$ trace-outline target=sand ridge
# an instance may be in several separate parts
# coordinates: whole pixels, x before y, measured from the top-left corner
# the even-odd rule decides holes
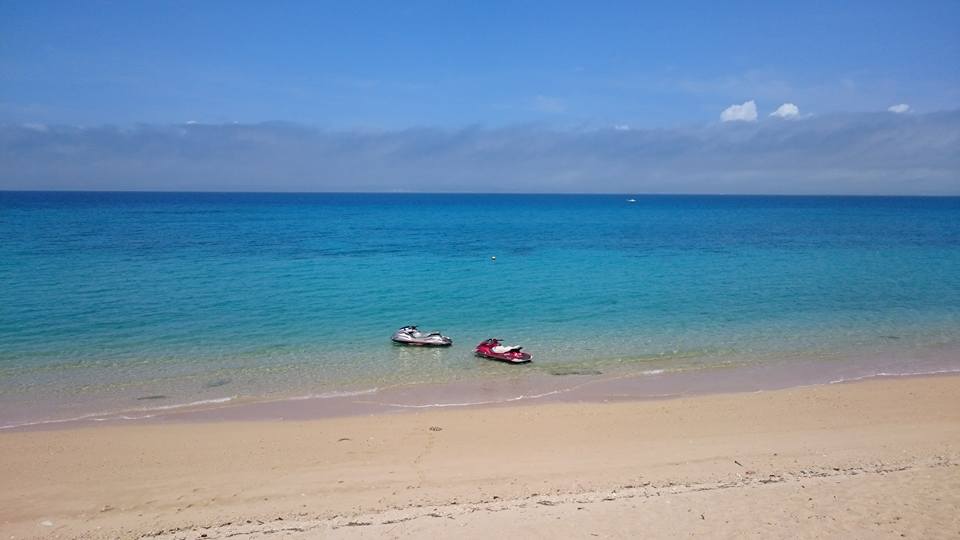
[[[256,520],[166,531],[144,537],[159,540],[191,540],[229,538],[255,538],[279,535],[285,538],[368,538],[435,537],[484,538],[495,528],[499,534],[533,536],[674,537],[680,532],[714,536],[737,536],[755,531],[767,538],[795,538],[805,521],[815,521],[820,534],[869,534],[871,538],[940,537],[947,538],[960,533],[960,515],[948,516],[960,506],[960,463],[940,455],[932,460],[896,465],[878,464],[860,467],[830,467],[761,476],[748,470],[736,480],[706,483],[665,483],[621,486],[610,490],[558,495],[532,495],[525,498],[503,501],[498,498],[478,503],[392,509],[375,513],[313,520],[303,515],[292,518],[277,517],[271,521]],[[936,500],[925,512],[942,512],[946,520],[933,526],[916,519],[917,511],[909,506],[909,501]],[[953,485],[940,498],[925,493],[930,486],[923,478],[941,476]],[[877,492],[900,499],[898,505],[887,505],[877,512]],[[672,526],[657,525],[651,516],[663,516],[672,510],[680,515],[668,518]],[[744,519],[744,498],[759,519]],[[758,502],[773,501],[773,512]]]

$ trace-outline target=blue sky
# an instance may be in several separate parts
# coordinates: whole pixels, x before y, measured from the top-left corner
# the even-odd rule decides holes
[[[400,128],[414,126],[498,125],[527,122],[614,123],[640,127],[712,122],[725,106],[754,98],[762,112],[789,100],[804,112],[873,111],[904,101],[920,112],[960,107],[960,2],[859,2],[838,7],[831,3],[723,2],[618,3],[544,2],[23,2],[0,2],[0,121],[69,124],[292,121],[331,127]]]
[[[758,130],[783,103],[792,103],[791,121],[814,121],[857,137],[864,119],[901,103],[914,119],[960,109],[960,2],[851,2],[847,3],[673,2],[656,5],[640,2],[267,2],[23,2],[4,0],[0,2],[0,123],[6,131],[0,142],[0,188],[69,184],[68,173],[35,171],[29,184],[22,169],[29,144],[54,145],[17,129],[27,126],[55,129],[181,125],[190,122],[209,125],[255,125],[278,122],[301,125],[311,133],[333,131],[350,141],[379,131],[415,137],[416,130],[442,130],[453,141],[464,129],[480,127],[489,134],[519,126],[537,126],[548,140],[558,132],[630,128],[676,141],[678,130],[701,130],[700,137],[728,136],[712,131],[729,107],[742,104],[723,118],[744,118]],[[960,191],[949,167],[941,171],[938,192]],[[930,122],[949,143],[958,129],[939,118]],[[96,171],[85,171],[71,181],[81,188]],[[330,184],[317,175],[315,187],[322,190]],[[281,183],[258,186],[263,189],[290,187]],[[154,181],[143,188],[163,188]]]

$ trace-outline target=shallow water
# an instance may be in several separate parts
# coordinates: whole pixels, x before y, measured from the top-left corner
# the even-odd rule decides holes
[[[0,192],[0,425],[81,415],[93,412],[170,407],[197,401],[333,394],[416,383],[515,379],[518,373],[556,377],[704,369],[796,361],[836,367],[848,361],[882,371],[944,368],[960,362],[951,352],[960,348],[960,198],[768,197],[636,196],[637,203],[626,203],[627,196],[62,193]],[[482,361],[472,357],[472,345],[491,335],[522,344],[535,355],[535,363],[521,368]],[[408,349],[389,344],[393,329],[412,323],[453,336],[456,345],[446,350]]]

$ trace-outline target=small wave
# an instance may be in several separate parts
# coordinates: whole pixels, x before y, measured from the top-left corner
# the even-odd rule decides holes
[[[43,425],[59,424],[84,421],[97,422],[128,420],[142,420],[159,416],[155,413],[179,409],[226,403],[235,400],[238,396],[200,400],[186,403],[133,408],[107,412],[97,412],[73,417],[31,421],[5,425],[0,425],[0,430],[4,430]],[[337,391],[282,398],[275,401],[295,401],[315,399],[326,399],[368,395],[378,392],[379,388],[372,388],[354,391]]]
[[[108,417],[103,417],[93,418],[89,421],[99,422],[121,420],[139,420],[153,418],[157,416],[156,414],[146,414],[148,415],[134,416],[122,415],[118,416]]]
[[[847,378],[842,378],[829,381],[829,384],[838,384],[871,379],[875,378],[898,377],[933,375],[943,374],[960,373],[960,369],[946,369],[942,370],[922,371],[915,372],[897,373],[883,372],[855,377]]]
[[[529,395],[522,395],[499,399],[471,402],[436,403],[426,404],[402,404],[377,402],[381,405],[399,408],[419,409],[432,408],[463,407],[507,403],[525,400],[533,400],[577,390],[586,386],[632,377],[655,375],[671,372],[679,372],[684,370],[652,369],[636,373],[630,373],[617,376],[596,379],[580,383],[570,387],[562,388],[542,393]]]
[[[315,399],[327,399],[358,396],[376,393],[380,389],[375,387],[375,388],[353,391],[334,391],[316,394],[310,394],[299,396],[281,398],[276,401],[295,401]]]
[[[130,416],[131,413],[146,413],[178,409],[224,403],[234,400],[237,396],[200,400],[188,403],[127,409],[111,412],[101,412],[66,418],[42,420],[4,425],[0,425],[0,430],[4,430],[25,427],[85,421],[101,422],[115,420],[135,420],[151,418],[157,414]]]
[[[183,404],[177,404],[151,407],[147,407],[136,409],[130,409],[121,412],[132,411],[148,411],[167,410],[198,406],[223,403],[229,402],[237,398],[237,396],[231,396],[229,397],[208,399],[206,400],[200,400]]]
[[[382,405],[400,408],[411,408],[415,409],[430,408],[459,407],[493,404],[513,402],[525,399],[536,399],[573,390],[574,388],[561,389],[534,395],[523,395],[494,400],[471,402],[441,403],[425,404],[410,404],[382,403]]]

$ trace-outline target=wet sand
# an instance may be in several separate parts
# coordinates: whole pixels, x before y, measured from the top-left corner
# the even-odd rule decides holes
[[[955,538],[960,529],[960,376],[885,379],[768,391],[607,403],[556,403],[489,408],[424,409],[417,412],[284,421],[233,421],[114,425],[0,434],[0,529],[5,537],[62,537],[256,538],[281,533],[289,537],[477,537],[494,535],[548,537],[675,537],[683,535],[784,537]]]
[[[179,401],[165,395],[151,394],[125,399],[119,398],[99,412],[67,409],[53,415],[30,403],[17,402],[13,408],[22,410],[20,415],[10,411],[10,404],[0,401],[0,432],[45,429],[67,429],[115,424],[151,424],[197,422],[294,420],[305,421],[335,417],[386,414],[442,409],[593,402],[602,403],[685,397],[712,394],[763,391],[882,378],[922,375],[960,374],[960,349],[946,348],[911,355],[907,358],[860,356],[849,356],[840,361],[805,357],[682,368],[637,370],[633,365],[600,369],[526,365],[512,368],[509,375],[448,381],[400,384],[381,381],[381,387],[348,388],[308,395],[272,395],[185,396]],[[70,405],[52,397],[44,402],[62,407]]]

